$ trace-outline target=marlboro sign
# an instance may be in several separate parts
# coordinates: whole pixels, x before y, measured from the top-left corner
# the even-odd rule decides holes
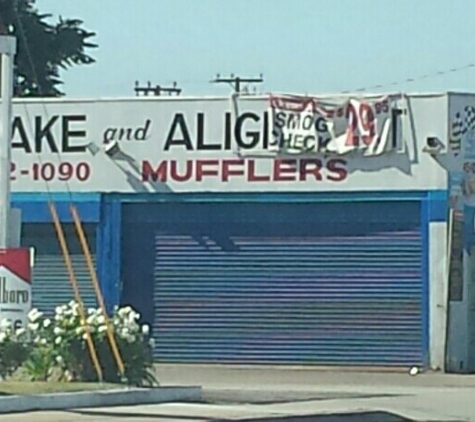
[[[26,326],[27,322],[27,315],[31,308],[31,279],[30,250],[23,248],[10,248],[6,249],[0,249],[0,320],[7,320],[15,329]]]

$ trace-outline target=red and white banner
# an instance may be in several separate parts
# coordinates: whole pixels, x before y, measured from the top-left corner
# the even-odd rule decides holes
[[[389,96],[375,100],[363,100],[350,99],[340,102],[323,101],[315,98],[290,96],[271,96],[270,101],[272,128],[272,137],[269,150],[278,153],[299,154],[326,153],[345,154],[358,151],[367,156],[380,155],[396,148],[392,145],[391,128],[391,121],[392,111]]]
[[[31,309],[31,273],[30,250],[25,248],[9,248],[7,249],[0,249],[0,321],[6,320],[15,328],[25,327],[27,323],[27,318],[28,314]]]

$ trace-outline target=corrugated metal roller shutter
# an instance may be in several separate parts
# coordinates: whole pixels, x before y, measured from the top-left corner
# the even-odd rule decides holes
[[[341,204],[339,210],[332,206],[306,204],[289,206],[277,205],[238,207],[233,211],[217,205],[196,209],[179,207],[164,213],[164,227],[159,227],[156,237],[156,273],[154,334],[156,338],[155,357],[162,362],[191,362],[293,363],[371,365],[409,365],[422,364],[424,359],[424,338],[423,292],[421,268],[422,256],[418,204]]]
[[[24,246],[35,247],[35,265],[33,269],[32,300],[32,306],[48,314],[52,314],[56,306],[67,303],[75,298],[63,258],[52,224],[26,224],[23,231],[22,242]],[[76,277],[83,301],[86,307],[96,307],[96,300],[88,269],[78,241],[71,224],[63,224]],[[86,234],[95,260],[95,235],[94,227],[90,225],[85,225]]]

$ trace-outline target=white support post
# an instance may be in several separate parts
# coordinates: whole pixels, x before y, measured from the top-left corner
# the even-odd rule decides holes
[[[11,185],[10,181],[11,149],[12,113],[13,80],[14,58],[16,51],[16,39],[11,36],[6,36],[0,35],[0,42],[1,67],[0,84],[0,93],[1,97],[0,110],[0,248],[6,248],[10,246],[10,199]]]

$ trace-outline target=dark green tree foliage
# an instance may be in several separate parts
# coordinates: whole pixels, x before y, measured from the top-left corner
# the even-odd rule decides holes
[[[82,28],[83,21],[76,19],[64,19],[60,17],[57,23],[51,23],[52,14],[41,14],[35,6],[35,0],[0,0],[0,27],[4,34],[17,36],[17,53],[15,61],[15,78],[14,95],[18,97],[52,97],[64,95],[59,88],[62,83],[59,71],[78,65],[87,65],[96,62],[87,52],[88,49],[98,47],[89,40],[96,35]]]

